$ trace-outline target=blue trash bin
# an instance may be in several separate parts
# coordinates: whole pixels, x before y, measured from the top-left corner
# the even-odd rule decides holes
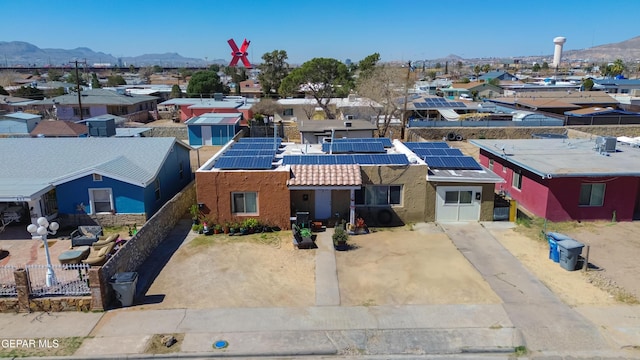
[[[549,245],[549,259],[553,260],[555,263],[559,263],[560,259],[560,255],[558,247],[558,242],[565,240],[571,240],[571,238],[563,234],[552,232],[547,233],[547,238]]]

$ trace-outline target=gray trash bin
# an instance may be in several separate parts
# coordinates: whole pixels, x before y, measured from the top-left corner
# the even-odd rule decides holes
[[[585,245],[575,240],[571,239],[563,240],[557,242],[557,246],[560,254],[559,258],[559,262],[560,266],[566,270],[570,271],[574,271],[576,268],[578,257],[581,255],[582,249]]]
[[[132,305],[136,289],[138,275],[137,272],[123,272],[121,273],[117,273],[110,278],[110,283],[116,295],[117,300],[119,301],[123,307],[127,307]]]

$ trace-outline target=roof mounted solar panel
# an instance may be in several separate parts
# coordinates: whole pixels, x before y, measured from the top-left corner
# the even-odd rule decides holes
[[[276,152],[272,149],[234,149],[232,148],[228,150],[223,154],[224,157],[241,156],[269,156],[274,157]]]
[[[243,143],[273,143],[275,138],[271,137],[243,137],[238,140],[238,142]],[[282,138],[276,136],[275,140],[279,145],[282,141]]]
[[[247,142],[243,143],[237,143],[233,145],[232,145],[231,149],[236,150],[242,150],[253,149],[257,150],[274,149],[274,144],[272,143],[266,143],[256,142],[254,143],[250,142]]]
[[[389,148],[393,146],[392,145],[391,139],[387,138],[336,138],[338,139],[333,139],[333,143],[339,143],[346,142],[350,143],[367,142],[378,142],[382,143],[385,148]]]
[[[214,168],[226,170],[238,170],[267,169],[271,169],[273,157],[269,156],[234,156],[230,157],[222,156],[217,159],[215,165],[214,163]]]
[[[449,145],[445,142],[405,142],[404,145],[411,150],[420,149],[442,148],[449,148]]]
[[[458,162],[459,161],[462,167],[462,169],[477,170],[482,170],[482,168],[480,164],[472,157],[468,156],[460,156],[462,157],[458,157]]]
[[[322,151],[326,153],[332,152],[336,154],[339,153],[385,153],[386,151],[382,143],[380,142],[335,142],[334,144],[326,143],[322,144]]]

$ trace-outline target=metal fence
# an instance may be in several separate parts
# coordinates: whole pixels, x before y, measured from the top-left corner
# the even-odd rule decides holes
[[[52,296],[84,296],[90,294],[89,279],[89,273],[90,265],[86,264],[78,264],[52,265],[55,276],[55,283],[50,286],[46,286],[47,270],[47,265],[32,264],[25,267],[27,271],[31,290],[31,296],[35,297]]]
[[[0,297],[13,297],[17,296],[17,292],[14,273],[17,268],[13,266],[2,266],[0,269]]]

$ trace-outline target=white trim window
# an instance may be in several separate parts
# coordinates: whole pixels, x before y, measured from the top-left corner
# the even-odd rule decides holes
[[[89,198],[90,204],[91,214],[106,213],[111,212],[115,207],[113,203],[113,196],[111,188],[90,188],[89,191]]]
[[[521,173],[515,171],[513,172],[512,181],[512,187],[517,189],[520,190],[521,190],[522,186],[522,177]]]
[[[606,187],[604,183],[583,183],[581,185],[579,199],[579,206],[584,207],[598,207],[603,206],[604,202],[605,188]]]
[[[240,215],[258,215],[258,207],[257,203],[258,199],[258,195],[257,192],[234,192],[231,194],[232,198],[232,213]]]
[[[93,181],[96,182],[103,181],[102,175],[100,174],[98,174],[94,173],[93,176]]]
[[[489,164],[488,162],[489,168],[492,172],[494,169],[494,159],[489,159]]]
[[[401,205],[402,201],[402,185],[366,185],[362,189],[355,190],[355,201],[356,205],[374,206],[378,206]]]

